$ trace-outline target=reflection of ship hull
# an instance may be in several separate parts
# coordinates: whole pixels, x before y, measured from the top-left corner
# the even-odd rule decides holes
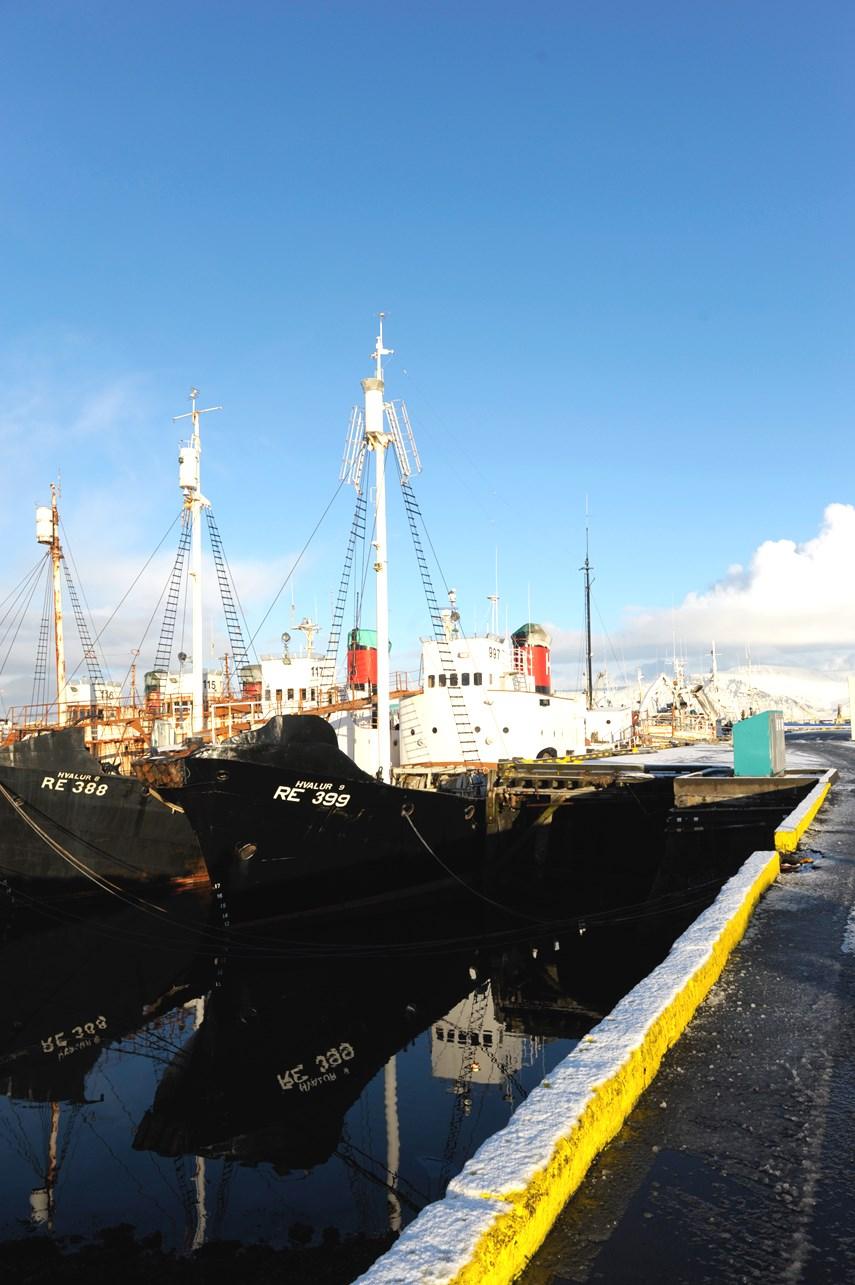
[[[98,760],[85,749],[81,729],[69,728],[45,733],[0,749],[0,873],[13,884],[47,895],[93,889],[95,883],[73,863],[77,862],[93,875],[128,888],[200,875],[202,867],[197,844],[185,817],[159,800],[137,779],[102,772]]]
[[[0,952],[0,1053],[0,1091],[12,1097],[35,1101],[83,1102],[85,1078],[106,1046],[200,992],[207,986],[206,964],[196,958],[200,936],[207,917],[207,905],[194,892],[174,899],[168,921],[125,908],[108,916],[42,926],[5,945]]]
[[[229,964],[223,986],[210,994],[201,1028],[171,1066],[161,1084],[153,1106],[138,1129],[134,1147],[169,1156],[189,1154],[232,1158],[247,1164],[269,1161],[281,1172],[312,1167],[326,1161],[338,1144],[344,1117],[366,1085],[391,1056],[470,990],[472,982],[464,959],[397,960],[393,967],[383,959],[282,964],[268,975],[258,970],[237,972]]]
[[[232,923],[314,910],[330,913],[423,895],[477,871],[483,850],[484,802],[450,793],[406,789],[381,783],[361,771],[337,746],[334,732],[323,720],[310,716],[277,718],[241,745],[201,751],[184,760],[186,786],[175,793],[196,831],[212,882],[222,890]]]

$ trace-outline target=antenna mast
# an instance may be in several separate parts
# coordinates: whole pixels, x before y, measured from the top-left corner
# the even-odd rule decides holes
[[[57,708],[57,721],[59,726],[64,726],[67,721],[66,664],[64,640],[61,576],[61,567],[63,556],[59,538],[58,489],[57,484],[51,483],[51,506],[38,508],[36,514],[36,542],[47,546],[51,558],[54,607],[54,629]]]
[[[189,573],[192,585],[192,734],[200,734],[204,727],[204,700],[202,582],[201,510],[210,507],[210,503],[201,492],[200,469],[201,446],[200,431],[200,414],[222,410],[222,406],[198,409],[196,405],[199,390],[194,387],[190,389],[191,411],[174,417],[173,422],[186,418],[191,418],[192,434],[190,441],[180,446],[179,461],[179,485],[184,493],[184,504],[191,516],[191,560]]]
[[[586,552],[585,561],[582,569],[584,573],[584,610],[586,658],[585,683],[585,692],[586,708],[589,710],[593,709],[592,645],[591,632],[591,567],[589,557],[589,534],[586,510]]]
[[[365,446],[375,453],[376,494],[375,505],[375,555],[374,568],[376,575],[378,777],[388,783],[391,777],[389,626],[388,613],[388,565],[385,468],[387,447],[393,442],[393,435],[386,431],[382,358],[393,353],[383,345],[383,312],[379,316],[379,332],[371,358],[376,363],[374,376],[361,380],[364,396]]]

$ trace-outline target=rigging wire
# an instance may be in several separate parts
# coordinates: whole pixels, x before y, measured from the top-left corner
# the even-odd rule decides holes
[[[34,711],[37,704],[42,704],[47,708],[47,651],[50,620],[51,576],[46,576],[41,620],[33,679],[33,685],[30,703]]]
[[[221,555],[228,577],[233,595],[242,620],[244,633],[249,635],[249,627],[246,615],[239,596],[236,582],[227,557],[224,545],[220,540],[221,548]],[[249,649],[252,645],[252,641],[246,645],[245,663],[249,663]],[[212,511],[209,507],[207,511],[211,518],[213,517]],[[253,646],[253,652],[258,660],[257,654]]]
[[[249,640],[248,647],[254,647],[255,640],[273,610],[281,595],[297,569],[311,543],[345,484],[341,479],[334,493],[302,548],[286,577],[273,599],[267,611]]]
[[[12,600],[9,610],[13,610],[19,594],[32,576],[37,576],[49,555],[43,554],[35,564],[18,582],[14,589],[10,589],[8,593],[0,604],[0,608],[6,607],[4,606]],[[5,622],[5,616],[0,617],[0,626]]]
[[[132,654],[134,658],[126,671],[121,684],[121,690],[123,690],[130,677],[131,672],[134,667],[136,658],[140,653],[145,642],[152,624],[160,609],[161,604],[172,579],[173,568],[169,573],[143,632],[139,645]],[[184,510],[182,509],[173,521],[149,559],[136,578],[135,585],[156,554],[176,524],[182,517]],[[120,601],[124,602],[128,594]],[[115,610],[110,620],[116,615]]]
[[[4,673],[12,650],[14,646],[38,584],[39,576],[34,577],[29,589],[29,593],[24,604],[5,655],[0,663],[0,673]],[[5,642],[14,620],[9,625],[2,641]],[[47,557],[41,565],[47,567]],[[23,590],[19,597],[23,596]]]
[[[59,522],[63,537],[62,547],[63,555],[70,563],[88,618],[88,622],[94,635],[95,631],[95,624],[94,617],[86,596],[84,583],[79,572],[68,538],[67,531],[60,515]],[[110,671],[103,648],[101,648],[101,660],[103,664],[107,682],[111,682]],[[84,655],[74,672],[86,661],[85,650],[85,641],[81,638],[81,644],[84,649]],[[98,640],[98,635],[92,641],[93,652]]]

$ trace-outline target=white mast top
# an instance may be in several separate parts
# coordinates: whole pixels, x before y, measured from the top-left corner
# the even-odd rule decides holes
[[[375,378],[379,380],[383,380],[382,361],[383,356],[393,355],[394,350],[388,349],[383,346],[383,321],[385,314],[381,311],[379,314],[379,334],[376,339],[376,347],[374,352],[370,355],[372,360],[376,362]]]

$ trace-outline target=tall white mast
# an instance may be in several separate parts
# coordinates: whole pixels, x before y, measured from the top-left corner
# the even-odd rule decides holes
[[[51,484],[52,533],[53,537],[50,548],[53,576],[55,639],[57,700],[58,722],[60,726],[65,726],[67,719],[66,670],[61,582],[61,567],[62,555],[59,537],[59,521],[56,485]]]
[[[375,452],[376,474],[375,540],[377,659],[377,699],[378,777],[387,783],[391,776],[389,630],[388,613],[388,572],[385,471],[386,451],[393,438],[386,430],[384,411],[384,387],[382,358],[393,353],[383,346],[383,313],[381,313],[375,351],[370,355],[375,364],[375,376],[361,380],[364,395],[365,437],[367,448]]]
[[[198,391],[195,387],[190,390],[191,411],[172,418],[173,422],[190,417],[192,424],[192,435],[189,443],[181,444],[179,458],[179,485],[183,492],[185,507],[190,510],[191,528],[191,553],[190,574],[192,595],[192,734],[200,734],[204,726],[204,689],[201,510],[211,505],[201,492],[200,469],[201,446],[200,431],[200,414],[223,409],[220,405],[199,410],[196,405]]]
[[[51,483],[51,507],[42,506],[36,510],[36,541],[48,547],[52,565],[52,576],[54,607],[54,628],[57,707],[57,721],[59,726],[64,726],[67,720],[66,672],[61,581],[62,552],[59,537],[59,519],[57,501],[57,486]]]

